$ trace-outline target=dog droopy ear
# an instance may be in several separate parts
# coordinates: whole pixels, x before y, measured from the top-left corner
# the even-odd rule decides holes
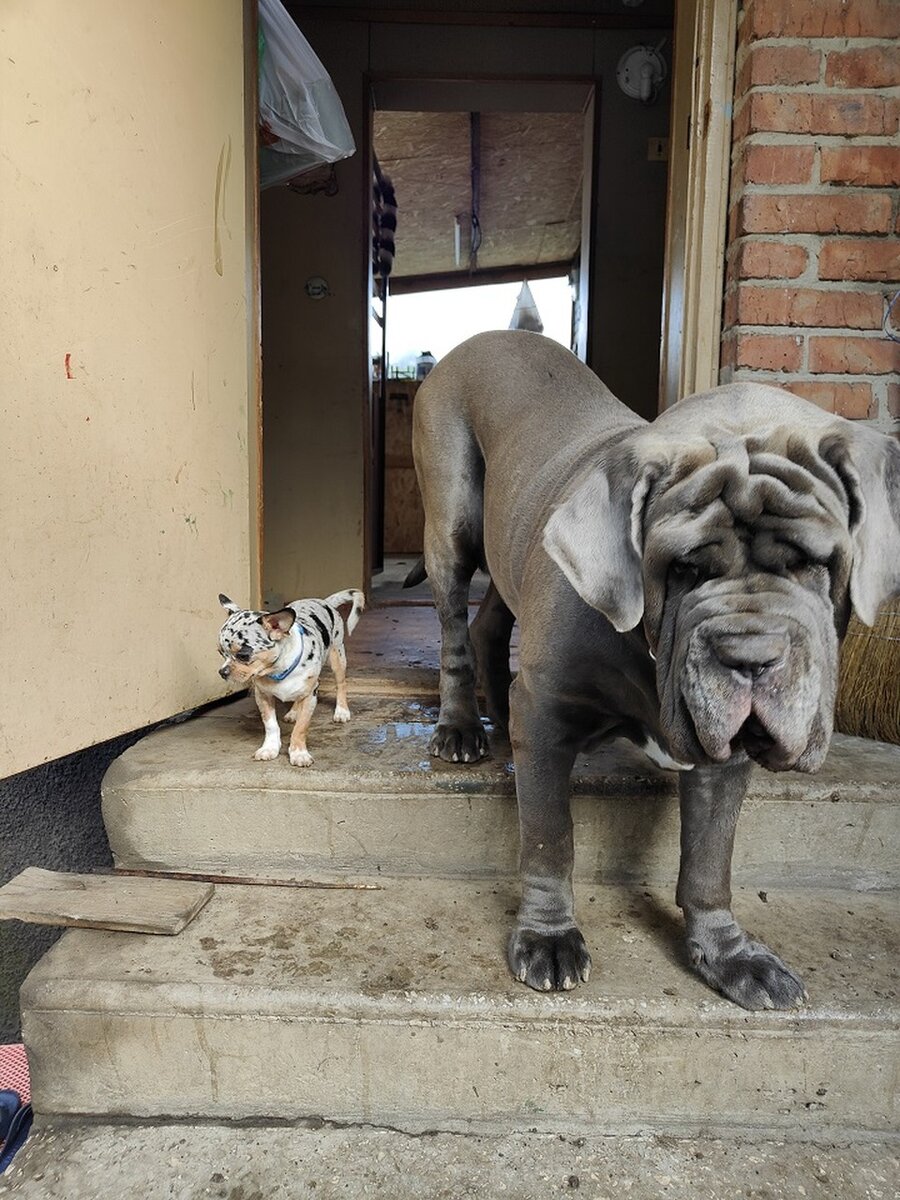
[[[285,635],[290,631],[297,617],[291,608],[285,608],[274,613],[262,615],[261,622],[267,631],[277,638]]]
[[[224,594],[220,593],[218,598],[221,605],[231,616],[241,611],[239,607]]]
[[[900,446],[891,438],[874,430],[853,427],[848,436],[840,435],[828,439],[819,446],[822,457],[833,466],[844,483],[850,507],[849,528],[853,541],[853,559],[850,577],[850,596],[853,608],[861,621],[870,626],[874,624],[880,606],[886,601],[900,594]]]
[[[585,602],[602,613],[618,632],[626,632],[637,626],[642,618],[644,606],[642,562],[644,506],[658,468],[645,465],[637,475],[621,459],[614,464],[599,463],[585,474],[551,516],[545,528],[543,540],[544,548]]]

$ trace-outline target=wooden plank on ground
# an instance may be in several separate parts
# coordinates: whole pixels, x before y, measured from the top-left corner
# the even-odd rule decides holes
[[[168,935],[175,935],[187,926],[210,899],[215,889],[213,884],[192,881],[65,873],[29,867],[0,889],[0,919],[15,919],[29,923],[84,927]]]

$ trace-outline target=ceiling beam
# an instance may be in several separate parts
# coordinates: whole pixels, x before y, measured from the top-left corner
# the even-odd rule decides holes
[[[399,9],[376,7],[348,7],[319,4],[292,3],[285,5],[295,18],[355,22],[513,27],[613,29],[663,29],[671,26],[671,15],[650,12],[644,13],[631,9],[624,13],[490,11]]]
[[[479,269],[475,273],[465,270],[403,276],[392,275],[390,279],[390,294],[394,296],[429,291],[494,284],[523,282],[569,275],[574,262],[567,260],[540,264],[504,266]]]

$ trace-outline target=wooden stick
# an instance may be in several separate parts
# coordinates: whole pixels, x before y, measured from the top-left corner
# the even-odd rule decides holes
[[[384,885],[368,883],[332,881],[296,880],[236,876],[204,873],[114,868],[110,874],[126,876],[168,879],[249,886],[278,887],[308,889],[337,890],[384,890]]]

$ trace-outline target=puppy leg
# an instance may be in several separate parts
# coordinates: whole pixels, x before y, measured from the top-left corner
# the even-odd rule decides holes
[[[255,699],[263,722],[265,734],[263,745],[254,753],[254,759],[264,761],[275,759],[279,755],[281,744],[281,735],[276,712],[275,704],[272,698],[257,690],[254,690]]]
[[[290,741],[289,756],[291,765],[302,767],[311,765],[314,761],[312,756],[307,749],[306,740],[307,731],[317,704],[317,693],[313,691],[307,696],[302,698],[295,702],[296,718]]]
[[[515,764],[520,832],[520,861],[522,880],[522,895],[517,924],[508,946],[508,963],[516,979],[538,990],[569,990],[590,976],[591,959],[575,919],[572,881],[574,849],[570,801],[570,775],[577,751],[576,741],[552,703],[537,704],[519,676],[511,687],[511,735]]]
[[[484,693],[488,716],[499,732],[506,733],[509,723],[509,690],[512,680],[509,662],[511,633],[516,619],[501,598],[492,581],[487,593],[472,624],[470,634],[476,655],[479,683]]]
[[[751,764],[746,760],[717,766],[697,766],[679,777],[681,804],[681,865],[676,899],[685,916],[687,950],[692,965],[708,984],[747,1009],[787,1009],[799,1006],[807,998],[802,980],[764,945],[750,938],[736,922],[731,910],[731,863],[736,824],[751,772]]]
[[[329,650],[329,663],[334,674],[336,683],[336,701],[333,719],[335,723],[347,723],[351,718],[351,713],[348,706],[348,701],[346,681],[346,652],[342,644],[333,643]]]

